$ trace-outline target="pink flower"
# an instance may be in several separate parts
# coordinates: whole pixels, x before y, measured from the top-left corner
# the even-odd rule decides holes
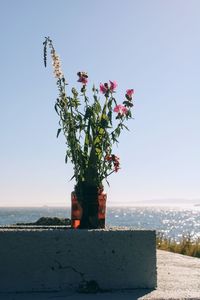
[[[88,82],[88,79],[85,77],[79,77],[78,82],[80,82],[84,84],[85,86]]]
[[[126,95],[130,98],[132,98],[132,97],[134,93],[134,89],[129,89],[126,91]]]
[[[118,113],[122,115],[126,114],[128,111],[128,109],[124,106],[120,104],[118,105],[114,108],[114,112]]]
[[[83,83],[85,86],[88,82],[88,76],[86,72],[78,72],[77,74],[79,78],[78,81],[79,82]]]
[[[110,85],[110,91],[113,92],[117,87],[117,82],[115,81],[110,81],[109,79]]]
[[[100,87],[100,92],[104,94],[108,91],[108,84],[106,83],[102,84],[101,82]]]

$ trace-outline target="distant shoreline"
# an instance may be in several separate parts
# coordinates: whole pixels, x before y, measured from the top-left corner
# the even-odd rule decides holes
[[[115,208],[119,207],[123,208],[128,207],[149,207],[162,208],[193,209],[200,208],[200,199],[158,199],[135,201],[123,202],[117,202],[109,201],[109,198],[107,201],[107,207]],[[66,203],[48,203],[44,204],[26,205],[21,204],[9,205],[4,202],[2,206],[0,203],[0,209],[3,208],[56,208],[71,208],[71,203],[69,199]]]
[[[146,208],[144,207],[151,208],[157,208],[176,209],[191,209],[200,208],[200,203],[192,204],[187,204],[183,203],[181,206],[181,204],[173,203],[175,204],[169,203],[170,204],[164,203],[142,203],[137,202],[133,203],[126,203],[122,204],[114,203],[107,203],[107,208],[124,208],[128,207],[137,208]],[[0,205],[0,209],[33,209],[37,208],[41,209],[56,208],[70,209],[72,207],[69,205],[30,205],[32,206],[24,205],[12,205],[14,206],[6,205]]]

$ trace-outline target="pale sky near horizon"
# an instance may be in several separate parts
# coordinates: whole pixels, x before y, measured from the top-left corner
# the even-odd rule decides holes
[[[128,125],[131,131],[122,133],[116,154],[120,157],[122,170],[110,177],[110,189],[105,185],[108,196],[108,203],[123,203],[153,199],[200,199],[200,158],[200,141],[199,137],[200,127],[200,16],[200,1],[196,0],[149,0],[100,0],[71,0],[66,1],[38,0],[0,0],[1,64],[0,82],[1,108],[0,126],[1,136],[0,159],[1,168],[0,177],[0,206],[69,205],[74,182],[68,182],[72,175],[72,167],[64,163],[65,153],[65,142],[63,137],[56,138],[58,119],[53,107],[57,96],[56,82],[53,77],[50,59],[46,70],[43,64],[43,41],[45,36],[49,36],[53,39],[56,50],[60,54],[65,75],[71,85],[77,85],[77,71],[88,71],[90,86],[111,80],[118,81],[117,102],[123,101],[123,95],[127,88],[135,88],[134,120],[130,121]]]

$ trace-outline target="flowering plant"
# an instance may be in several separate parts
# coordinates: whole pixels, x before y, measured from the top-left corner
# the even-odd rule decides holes
[[[46,67],[47,55],[47,44],[50,47],[54,70],[54,74],[57,79],[57,83],[59,94],[55,105],[55,109],[60,118],[60,127],[57,133],[57,137],[62,130],[65,136],[67,145],[66,158],[66,163],[69,157],[74,166],[74,176],[77,182],[85,181],[93,185],[99,186],[103,180],[113,173],[119,171],[119,159],[116,155],[112,153],[112,148],[113,144],[117,143],[122,129],[128,129],[124,122],[131,118],[131,107],[133,106],[132,99],[134,93],[134,89],[128,89],[125,95],[125,99],[122,104],[117,104],[116,100],[114,96],[117,86],[116,81],[109,81],[109,83],[101,83],[98,90],[94,85],[92,89],[93,95],[93,102],[91,105],[87,96],[86,92],[88,81],[88,76],[86,72],[77,72],[78,80],[81,84],[81,94],[73,87],[71,90],[72,95],[67,95],[66,88],[67,83],[61,68],[61,64],[60,59],[56,52],[50,39],[46,38],[44,44],[44,62]],[[100,103],[99,93],[102,93],[105,98],[103,105]],[[113,125],[113,111],[115,114],[115,118],[118,122]],[[82,103],[84,103],[84,109],[81,108]],[[84,102],[79,101],[81,96]]]
[[[80,85],[80,92],[73,86],[70,95],[67,91],[67,87],[68,83],[61,69],[61,62],[59,57],[56,52],[51,39],[47,37],[44,42],[44,63],[46,68],[47,60],[47,48],[50,48],[54,72],[57,82],[59,94],[55,104],[55,109],[60,119],[59,121],[60,127],[57,132],[57,138],[62,130],[66,139],[67,150],[66,151],[66,162],[70,159],[74,167],[74,173],[72,178],[75,178],[77,190],[80,190],[82,186],[101,188],[104,178],[108,183],[107,179],[113,172],[117,172],[120,168],[119,157],[112,152],[113,145],[118,143],[118,139],[123,129],[128,129],[124,122],[132,118],[131,109],[133,105],[132,101],[134,90],[129,88],[126,92],[124,100],[122,104],[118,104],[115,98],[115,94],[117,87],[116,81],[110,81],[107,83],[100,83],[99,88],[93,85],[92,90],[92,94],[93,102],[91,103],[87,95],[88,80],[88,74],[85,72],[78,72],[77,74]],[[104,98],[103,104],[101,101],[100,93]]]

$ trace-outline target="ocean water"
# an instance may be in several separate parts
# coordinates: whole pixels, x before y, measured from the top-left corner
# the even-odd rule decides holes
[[[183,209],[177,208],[155,207],[108,207],[107,210],[106,224],[110,226],[125,226],[137,229],[154,229],[168,237],[179,240],[181,236],[189,234],[195,239],[200,237],[200,209],[188,209],[190,208]],[[0,225],[7,225],[14,224],[18,222],[34,222],[43,216],[56,217],[70,218],[70,208],[62,207],[18,208],[4,208],[0,208]]]

